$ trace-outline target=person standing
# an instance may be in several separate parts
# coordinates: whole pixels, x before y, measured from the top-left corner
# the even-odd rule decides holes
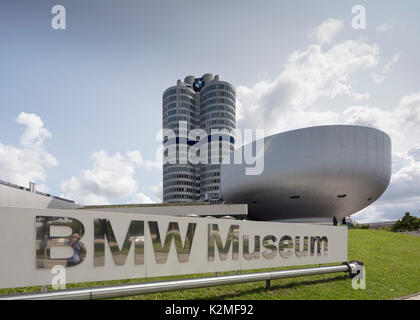
[[[347,225],[348,229],[351,229],[352,222],[350,217],[349,217],[345,220],[347,221]]]
[[[77,265],[83,261],[86,253],[86,249],[85,245],[81,242],[80,241],[80,235],[78,232],[74,232],[71,236],[68,245],[72,248],[74,252],[73,256],[67,259],[66,267],[69,267]]]
[[[334,216],[333,219],[333,225],[336,226],[337,226],[338,222],[337,218]]]

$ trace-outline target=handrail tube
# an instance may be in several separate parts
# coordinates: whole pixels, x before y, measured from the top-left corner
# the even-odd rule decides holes
[[[107,286],[72,289],[44,292],[17,294],[0,296],[0,300],[81,300],[102,299],[120,297],[163,292],[180,290],[201,288],[258,281],[264,281],[285,278],[306,276],[342,272],[349,272],[360,267],[356,261],[335,266],[331,266],[308,268],[284,270],[223,276],[174,280],[158,282],[142,283],[122,285]]]

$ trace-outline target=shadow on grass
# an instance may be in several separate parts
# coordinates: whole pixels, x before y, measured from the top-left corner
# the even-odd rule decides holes
[[[260,286],[256,288],[249,290],[241,290],[241,292],[234,293],[230,294],[226,294],[215,297],[200,297],[200,296],[195,299],[200,300],[210,300],[214,299],[219,300],[224,300],[224,299],[228,300],[250,294],[260,294],[266,292],[271,292],[283,289],[291,289],[295,287],[302,286],[307,286],[337,281],[349,280],[350,279],[348,275],[344,275],[340,276],[337,276],[329,278],[310,280],[293,282],[285,284],[272,285],[271,290],[266,290],[264,286]]]

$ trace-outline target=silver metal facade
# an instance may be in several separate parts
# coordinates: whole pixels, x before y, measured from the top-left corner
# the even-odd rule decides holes
[[[234,130],[236,126],[235,97],[234,87],[229,83],[221,80],[218,75],[206,74],[199,78],[188,76],[183,80],[178,80],[177,85],[169,88],[163,92],[163,129],[173,129],[177,138],[164,141],[164,152],[170,146],[179,142],[179,123],[184,120],[187,124],[187,130],[202,129],[209,134],[214,130]],[[224,154],[214,154],[208,153],[208,164],[200,164],[194,165],[189,162],[185,164],[163,164],[163,201],[170,203],[199,202],[206,201],[213,203],[220,203],[220,162]],[[230,150],[233,150],[234,141],[229,133],[227,140],[230,144]],[[193,142],[188,141],[187,153]],[[177,158],[183,151],[177,150]]]
[[[380,197],[388,186],[391,175],[391,139],[387,134],[377,129],[359,126],[335,125],[313,127],[290,131],[266,137],[264,141],[264,170],[261,175],[245,175],[245,165],[221,165],[221,192],[226,203],[248,203],[248,217],[257,220],[278,220],[290,222],[331,222],[333,216],[339,218],[351,215],[370,205]]]

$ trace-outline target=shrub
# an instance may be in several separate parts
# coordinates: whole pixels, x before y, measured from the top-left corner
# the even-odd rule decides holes
[[[354,229],[368,229],[371,227],[367,224],[359,224],[356,222],[354,223],[352,223],[351,228]]]
[[[379,229],[377,230],[390,231],[391,231],[391,227],[389,226],[381,226],[377,228]]]
[[[396,232],[401,231],[412,231],[420,229],[420,218],[413,216],[408,212],[406,212],[402,219],[399,220],[392,225],[391,230],[392,231]]]

